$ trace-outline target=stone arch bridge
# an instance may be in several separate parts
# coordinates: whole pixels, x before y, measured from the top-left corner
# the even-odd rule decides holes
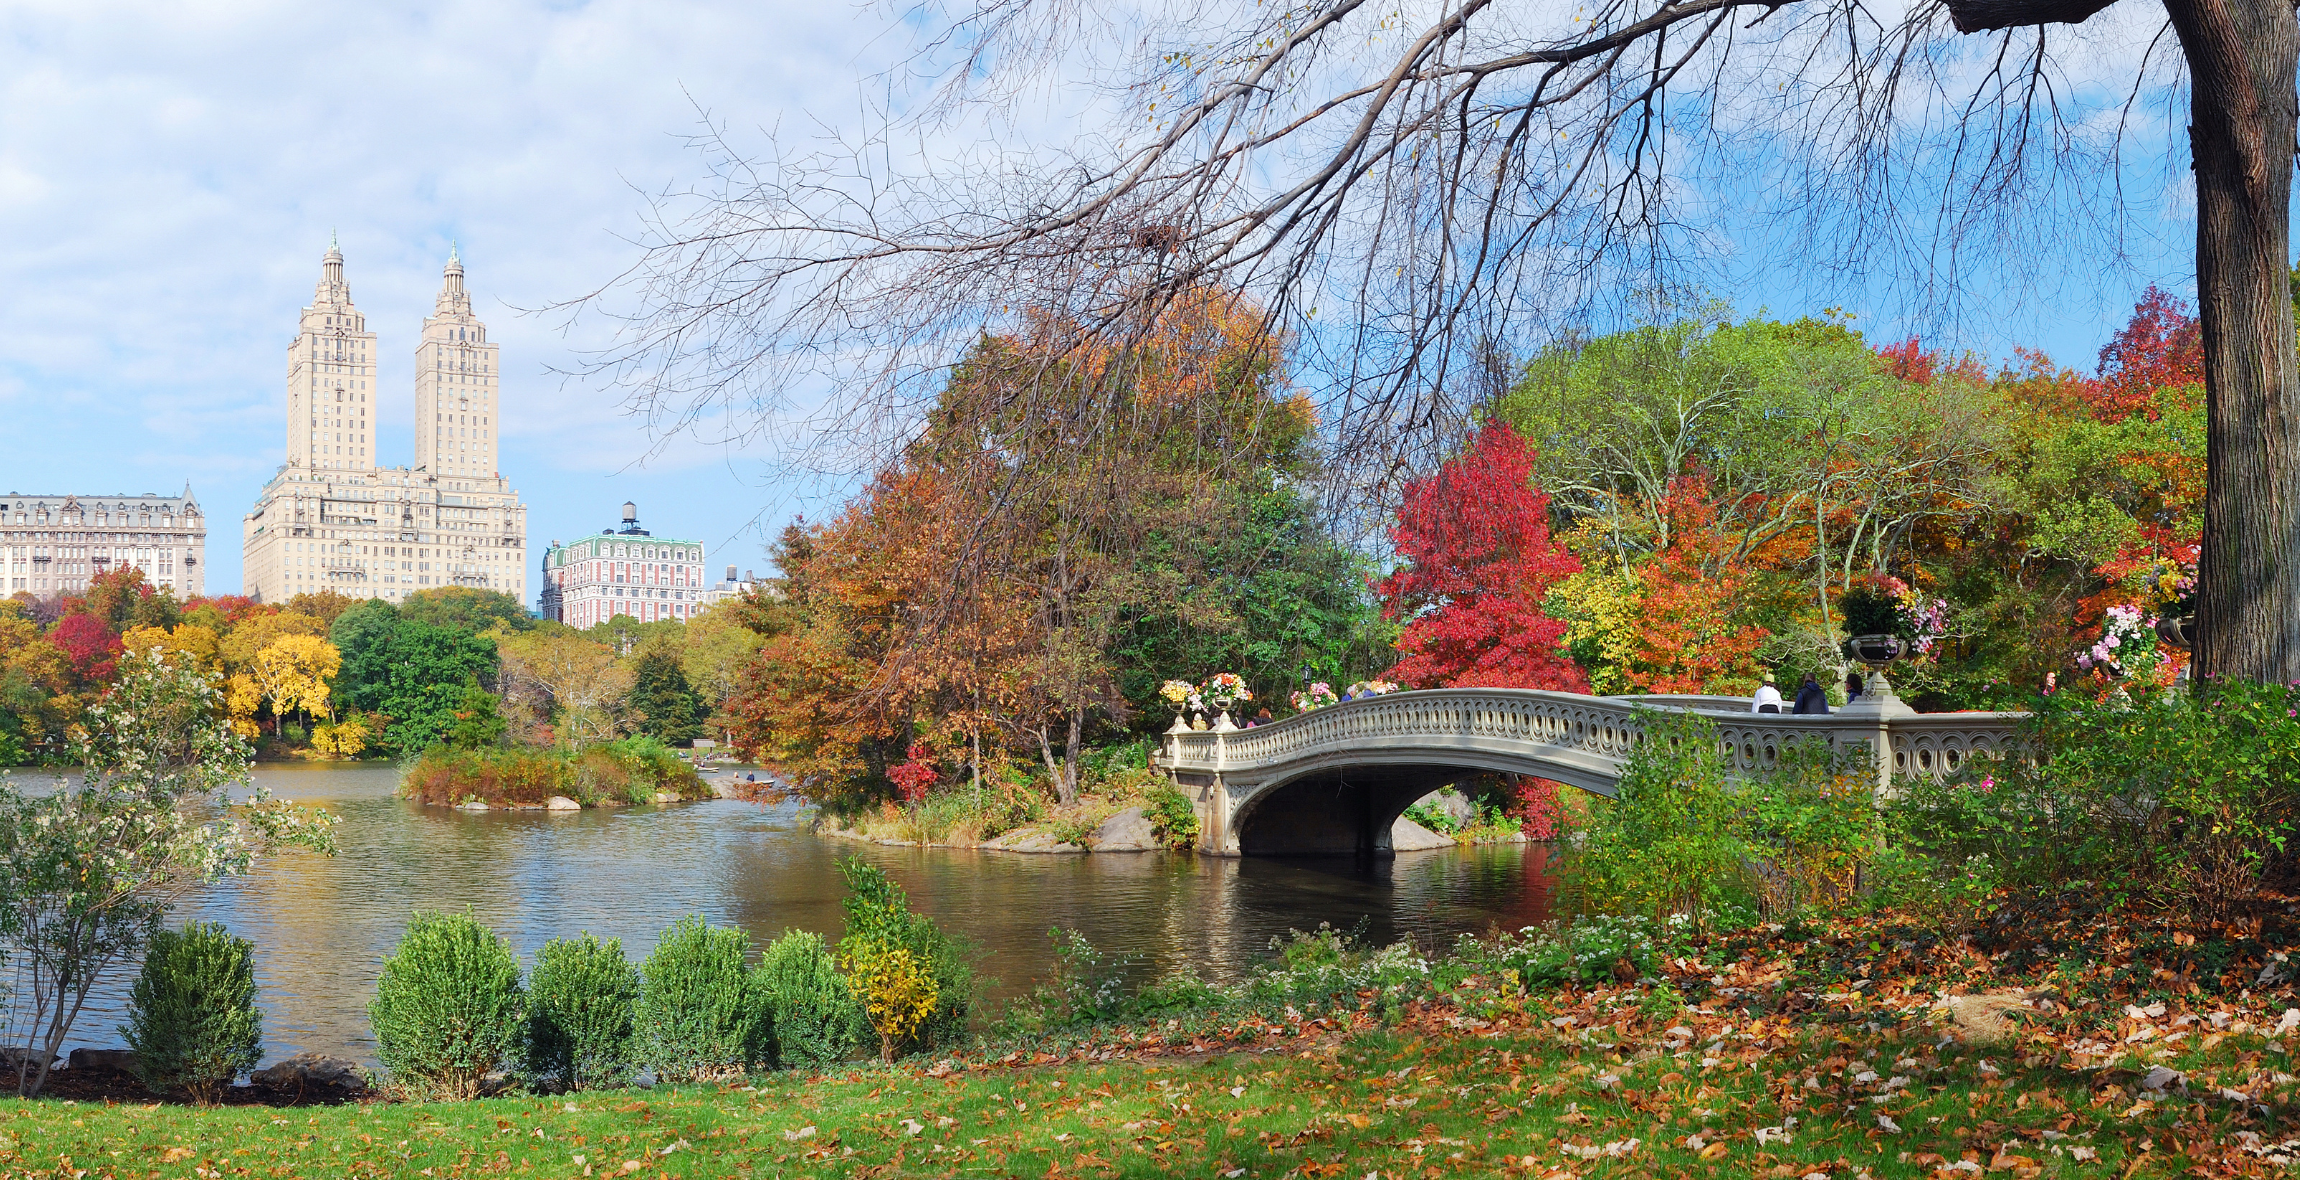
[[[2008,749],[2021,713],[1916,714],[1875,682],[1869,699],[1829,715],[1752,714],[1746,698],[1703,696],[1600,697],[1526,689],[1449,689],[1408,692],[1348,702],[1252,729],[1169,732],[1155,761],[1196,804],[1200,825],[1199,851],[1217,855],[1388,855],[1391,825],[1415,799],[1450,783],[1483,772],[1534,775],[1609,796],[1651,711],[1698,713],[1715,723],[1735,774],[1754,772],[1771,764],[1786,744],[1813,737],[1874,754],[1881,788],[1897,777],[1947,774],[1971,756]]]

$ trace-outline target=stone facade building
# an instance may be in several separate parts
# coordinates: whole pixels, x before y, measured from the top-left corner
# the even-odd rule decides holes
[[[289,349],[286,459],[243,520],[244,592],[269,603],[328,588],[355,597],[397,601],[418,590],[453,584],[497,591],[525,600],[525,508],[498,468],[498,353],[471,309],[460,258],[451,252],[432,316],[425,319],[418,349],[416,463],[411,467],[382,467],[375,464],[374,355],[377,340],[352,302],[339,249],[331,242],[313,304],[303,310],[299,332]]]
[[[22,592],[41,597],[84,592],[92,576],[127,565],[142,569],[148,584],[172,590],[179,600],[204,593],[203,564],[206,529],[204,517],[188,485],[182,495],[23,495],[12,491],[0,500],[0,598]]]
[[[579,628],[592,627],[619,614],[641,621],[686,620],[706,602],[705,549],[701,542],[657,537],[639,527],[635,504],[625,503],[621,528],[605,530],[567,542],[553,540],[543,558],[540,612],[545,618]]]

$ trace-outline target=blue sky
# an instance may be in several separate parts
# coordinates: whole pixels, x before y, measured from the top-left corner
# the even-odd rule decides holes
[[[166,5],[94,2],[16,3],[0,8],[0,454],[0,492],[169,492],[190,483],[210,513],[208,587],[218,593],[239,589],[239,519],[284,453],[284,353],[332,232],[340,234],[353,295],[380,337],[379,453],[387,464],[411,461],[412,350],[451,241],[459,244],[476,307],[503,348],[504,470],[530,506],[534,546],[608,523],[628,498],[657,532],[703,540],[719,563],[765,569],[761,545],[796,511],[824,517],[838,487],[779,479],[767,453],[647,435],[606,388],[558,376],[603,342],[600,325],[522,312],[589,293],[631,265],[646,194],[703,181],[706,161],[685,142],[706,114],[735,130],[855,125],[877,74],[910,48],[910,34],[888,9],[779,0],[607,0],[585,4],[471,0],[454,4],[325,6],[264,0]],[[1952,342],[1998,355],[2023,342],[2083,369],[2149,280],[2189,292],[2191,233],[2174,204],[2133,226],[2131,258],[2114,270],[2055,262],[2059,284],[2039,298],[2033,274],[1977,274],[1983,295]],[[1830,283],[1764,261],[1765,226],[1731,224],[1726,233],[1753,245],[1722,293],[1744,309],[1793,315],[1841,304],[1878,340],[1908,335],[1892,279]]]

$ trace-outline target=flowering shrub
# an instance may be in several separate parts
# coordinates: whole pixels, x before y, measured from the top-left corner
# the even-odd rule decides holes
[[[1236,673],[1224,672],[1210,677],[1198,690],[1202,699],[1217,709],[1226,710],[1234,704],[1254,699],[1243,678]]]
[[[2113,679],[2131,679],[2147,682],[2156,680],[2157,672],[2167,664],[2154,630],[2156,619],[2148,616],[2135,604],[2109,607],[2104,615],[2101,634],[2089,648],[2079,651],[2075,657],[2078,666]]]
[[[1522,987],[1596,983],[1616,977],[1625,964],[1639,976],[1653,975],[1662,960],[1664,927],[1643,916],[1586,915],[1544,926],[1526,926],[1513,935],[1505,931],[1488,940],[1465,934],[1457,942],[1456,957],[1486,970],[1513,971]]]
[[[1292,694],[1291,701],[1296,711],[1307,712],[1339,703],[1340,698],[1326,681],[1313,682],[1306,690],[1297,691]]]
[[[1952,873],[1983,864],[2014,894],[2066,891],[2109,902],[2139,896],[2219,917],[2254,894],[2271,860],[2288,845],[2300,797],[2300,688],[2218,680],[2138,706],[2064,693],[2043,698],[2022,731],[2032,757],[1974,764],[1951,782],[1914,778],[1890,810],[1898,844]]]

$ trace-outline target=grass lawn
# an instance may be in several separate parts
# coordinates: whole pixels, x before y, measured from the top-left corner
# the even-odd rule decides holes
[[[1893,998],[1835,991],[1798,1016],[1752,1020],[1717,1002],[1679,1009],[1634,986],[1528,998],[1472,980],[1442,998],[1319,1020],[1250,1018],[1198,1040],[1157,1027],[1111,1030],[1049,1062],[1025,1053],[987,1061],[860,1068],[826,1077],[777,1074],[745,1083],[476,1101],[275,1108],[0,1101],[0,1177],[436,1176],[1008,1176],[1432,1177],[1456,1175],[1885,1177],[2266,1175],[2281,1171],[2276,1145],[2297,1133],[2280,1048],[2210,1011],[2076,1011],[2024,1019],[2018,1042],[1985,1048],[1946,1044],[1929,994]],[[2143,1088],[2154,1066],[2180,1071],[2184,1082]]]

